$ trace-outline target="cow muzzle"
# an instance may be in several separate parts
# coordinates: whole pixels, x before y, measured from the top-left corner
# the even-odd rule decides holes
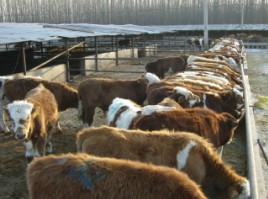
[[[15,138],[18,139],[26,139],[26,133],[22,132],[15,132]]]

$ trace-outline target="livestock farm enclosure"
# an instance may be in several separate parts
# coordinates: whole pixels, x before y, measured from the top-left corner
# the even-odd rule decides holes
[[[2,194],[1,198],[27,198],[28,196],[25,178],[25,174],[26,164],[24,156],[24,148],[22,144],[11,137],[6,138],[2,133],[0,141],[3,150],[1,150],[1,182],[4,183],[1,187]],[[54,154],[66,153],[71,152],[76,152],[75,137],[75,133],[82,128],[82,124],[77,117],[77,109],[70,109],[60,114],[61,118],[60,122],[63,129],[63,134],[55,135],[53,139],[54,150]],[[246,136],[245,134],[246,130],[245,123],[242,121],[241,125],[236,131],[234,142],[224,147],[223,154],[223,159],[235,169],[240,174],[247,177],[246,158],[245,154],[246,148]],[[78,77],[68,84],[76,88],[77,88],[79,82],[89,78],[98,77],[117,79],[135,79],[141,75],[140,73],[119,73],[99,72],[83,77]],[[140,71],[144,70],[144,63],[137,63],[129,62],[115,67],[116,69],[125,70],[134,69]],[[100,109],[96,109],[97,114],[94,119],[96,127],[105,124],[105,117]]]
[[[66,62],[67,65],[59,66],[59,69],[53,70],[47,73],[45,67],[39,73],[37,69],[34,74],[42,76],[46,73],[45,79],[53,78],[57,81],[70,78],[70,80],[67,84],[76,89],[81,81],[97,77],[122,80],[123,79],[134,80],[144,74],[146,62],[167,56],[177,56],[184,53],[196,54],[201,53],[202,48],[195,47],[195,49],[186,48],[181,48],[180,43],[172,42],[173,38],[169,36],[170,38],[161,44],[153,45],[148,48],[149,57],[139,57],[140,52],[132,47],[126,50],[128,58],[124,59],[123,56],[116,60],[120,50],[116,49],[117,54],[108,55],[108,53],[102,57],[98,55],[92,56],[88,59],[92,62],[90,70],[86,77],[79,74],[87,73],[81,67],[81,63],[87,61],[86,57],[79,65],[73,68],[72,62],[77,58],[68,57],[70,62]],[[250,89],[248,82],[248,73],[247,58],[245,55],[242,65],[243,80],[245,95],[245,103],[246,113],[235,132],[233,140],[230,144],[225,145],[222,152],[222,158],[225,162],[233,167],[236,172],[242,176],[248,177],[251,182],[251,188],[253,188],[253,194],[258,194],[260,199],[265,195],[265,183],[263,182],[262,169],[260,163],[258,146],[255,142],[256,138],[256,134],[253,109],[252,105]],[[24,147],[22,142],[16,140],[11,136],[0,134],[1,155],[0,188],[2,194],[0,198],[28,198],[27,186],[25,177],[26,163],[24,155]],[[61,113],[60,122],[63,130],[63,134],[55,134],[52,141],[54,150],[53,154],[70,153],[76,153],[76,145],[75,140],[76,134],[83,126],[82,122],[78,119],[78,113],[77,109],[70,109]],[[106,124],[106,117],[100,109],[96,107],[96,113],[94,117],[94,126],[101,126]],[[103,69],[101,62],[108,61],[112,59],[111,65]],[[65,68],[70,69],[70,73],[66,72]],[[100,58],[99,62],[95,63],[98,58]]]

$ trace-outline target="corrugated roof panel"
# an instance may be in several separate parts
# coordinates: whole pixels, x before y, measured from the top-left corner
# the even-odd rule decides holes
[[[174,25],[152,26],[140,26],[131,24],[121,25],[113,25],[89,24],[81,23],[73,24],[48,24],[26,23],[0,23],[0,44],[4,44],[21,42],[28,41],[47,41],[57,39],[61,37],[72,38],[82,37],[105,36],[126,35],[153,34],[157,34],[169,32],[182,31],[188,31],[203,30],[203,25]],[[223,30],[246,31],[255,30],[264,31],[268,31],[268,24],[222,24],[220,25],[208,25],[208,30]]]

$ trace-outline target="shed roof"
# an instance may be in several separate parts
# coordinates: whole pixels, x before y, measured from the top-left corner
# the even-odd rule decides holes
[[[99,36],[131,35],[150,34],[156,34],[172,32],[183,31],[202,31],[204,26],[202,25],[178,25],[144,26],[135,25],[131,24],[121,25],[114,25],[88,24],[84,23],[70,24],[49,24],[27,23],[0,23],[0,44],[17,43],[17,42],[34,41],[39,42],[52,40],[62,38],[62,37],[67,38],[90,37]],[[220,25],[208,25],[208,30],[223,30],[246,31],[250,31],[254,30],[261,31],[268,31],[268,24],[224,24]]]

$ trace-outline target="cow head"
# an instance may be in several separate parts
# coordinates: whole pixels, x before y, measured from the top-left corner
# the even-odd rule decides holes
[[[229,107],[235,110],[242,110],[244,106],[244,102],[243,93],[238,90],[239,89],[234,88],[230,90],[223,95],[223,100],[227,102]]]
[[[200,97],[196,95],[189,90],[183,87],[177,86],[174,88],[174,92],[172,97],[170,98],[174,99],[175,98],[180,105],[185,108],[192,107],[201,102]],[[176,97],[173,96],[176,95]]]
[[[217,198],[222,199],[246,199],[250,198],[250,188],[249,181],[243,177],[237,176],[233,180],[239,181],[236,183],[232,183],[225,189],[218,192]]]
[[[38,113],[39,108],[34,107],[34,105],[24,100],[20,100],[22,101],[13,101],[15,102],[9,104],[5,107],[5,111],[8,118],[11,122],[12,126],[11,128],[15,135],[16,140],[17,139],[23,139],[27,140],[31,137],[32,127],[32,118],[34,118]]]
[[[238,127],[239,121],[239,120],[234,117],[229,113],[225,112],[222,112],[220,118],[221,116],[220,124],[221,122],[221,129],[220,129],[222,133],[220,133],[221,137],[220,135],[221,145],[223,145],[231,142],[234,135],[234,132],[237,127]]]

